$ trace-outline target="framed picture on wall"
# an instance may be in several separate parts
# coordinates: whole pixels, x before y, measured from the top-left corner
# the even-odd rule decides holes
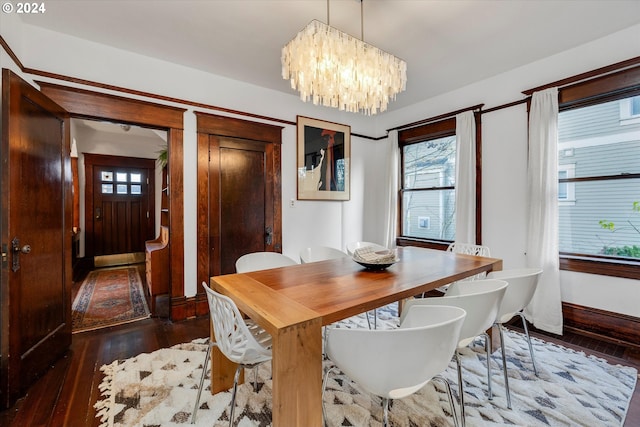
[[[344,201],[350,199],[350,159],[351,139],[350,126],[315,119],[301,116],[297,116],[297,200],[333,200]]]

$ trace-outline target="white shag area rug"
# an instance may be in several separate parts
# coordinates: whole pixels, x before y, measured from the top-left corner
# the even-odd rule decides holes
[[[487,399],[485,354],[482,343],[463,352],[462,362],[466,404],[467,426],[615,426],[622,427],[638,375],[635,368],[610,365],[604,360],[537,339],[532,339],[540,377],[534,375],[526,340],[522,334],[511,331],[506,334],[507,359],[513,410],[507,410],[499,349],[492,357],[494,400]],[[105,377],[100,387],[103,398],[95,404],[103,427],[128,426],[184,426],[189,424],[203,367],[206,345],[203,339],[115,362],[102,367]],[[380,399],[366,392],[344,375],[331,376],[324,401],[329,426],[381,426],[382,417]],[[390,425],[404,427],[447,426],[453,423],[444,389],[440,383],[430,383],[417,393],[404,399],[394,401],[390,413]],[[256,394],[250,381],[238,387],[234,427],[271,426],[271,391],[270,366],[267,362],[259,368],[259,388]],[[208,375],[196,419],[196,426],[227,426],[231,393],[226,392],[210,395]],[[378,310],[378,328],[396,328],[395,304]],[[338,327],[368,327],[362,315],[338,323]],[[453,360],[443,376],[449,380],[457,397],[457,374]],[[251,372],[246,375],[247,380],[254,380]],[[325,369],[332,363],[326,360]]]

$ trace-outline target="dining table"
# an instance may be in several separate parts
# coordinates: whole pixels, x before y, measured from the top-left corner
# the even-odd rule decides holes
[[[319,427],[323,426],[322,402],[322,327],[359,314],[430,291],[441,286],[481,273],[502,269],[502,259],[460,254],[433,249],[406,246],[397,248],[397,261],[384,270],[367,269],[348,257],[251,272],[210,277],[210,288],[231,298],[242,312],[266,330],[272,337],[272,426],[277,427]],[[227,390],[232,386],[235,366],[214,347],[211,371],[211,393]]]

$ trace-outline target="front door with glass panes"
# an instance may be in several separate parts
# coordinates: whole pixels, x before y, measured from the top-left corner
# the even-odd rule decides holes
[[[145,241],[154,238],[154,185],[153,160],[141,159],[135,159],[140,161],[139,165],[132,164],[134,159],[127,158],[127,166],[118,165],[94,164],[92,168],[92,203],[91,210],[86,210],[92,214],[87,216],[87,256],[98,256],[144,252]]]

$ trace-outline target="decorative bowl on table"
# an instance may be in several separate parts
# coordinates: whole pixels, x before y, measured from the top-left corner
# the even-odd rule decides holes
[[[389,267],[399,261],[395,251],[387,249],[380,250],[379,248],[373,247],[362,247],[364,248],[359,248],[354,251],[352,258],[355,262],[370,270],[383,270]]]

